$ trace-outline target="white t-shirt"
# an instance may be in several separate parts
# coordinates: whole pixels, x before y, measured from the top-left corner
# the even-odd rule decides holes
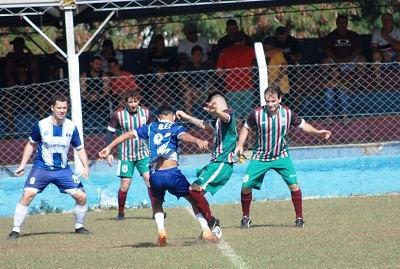
[[[396,50],[392,48],[389,42],[383,38],[381,33],[382,29],[380,28],[375,30],[374,31],[372,35],[371,46],[372,47],[377,47],[381,50],[386,52],[391,57],[395,56],[398,52]],[[397,41],[400,41],[400,29],[396,27],[393,27],[392,31],[388,35]]]
[[[197,41],[192,43],[186,39],[183,39],[179,44],[177,49],[177,53],[186,53],[187,56],[190,61],[192,61],[191,50],[194,46],[198,45],[202,47],[203,51],[203,55],[202,62],[204,62],[208,61],[208,55],[212,50],[211,43],[210,45],[208,37],[202,36],[198,36],[198,40]]]

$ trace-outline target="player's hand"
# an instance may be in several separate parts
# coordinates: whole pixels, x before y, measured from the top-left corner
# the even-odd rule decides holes
[[[176,112],[176,116],[178,119],[185,120],[190,117],[189,116],[189,115],[183,111],[179,110],[177,111]]]
[[[238,145],[237,145],[234,151],[234,154],[237,156],[239,156],[243,155],[243,147]]]
[[[216,112],[217,110],[217,106],[216,102],[207,102],[206,105],[208,106],[204,107],[204,111],[205,110],[212,114]]]
[[[80,174],[79,173],[78,177],[81,177],[85,179],[86,181],[89,177],[89,168],[84,168]]]
[[[102,161],[110,154],[110,150],[107,148],[105,148],[99,152],[99,160]]]
[[[319,137],[323,138],[324,139],[329,139],[332,135],[330,131],[324,130],[320,130],[318,136]]]
[[[207,150],[208,148],[208,141],[197,139],[196,138],[196,143],[201,150]]]
[[[19,177],[20,175],[21,177],[24,173],[25,167],[19,166],[21,167],[16,168],[18,169],[14,171],[14,174]]]
[[[110,155],[107,156],[107,161],[109,166],[112,167],[112,163],[114,162],[114,156],[110,154]]]

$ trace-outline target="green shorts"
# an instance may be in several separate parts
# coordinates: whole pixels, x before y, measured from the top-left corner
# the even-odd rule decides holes
[[[266,173],[271,169],[275,170],[279,175],[283,178],[287,185],[297,184],[297,177],[296,172],[294,166],[290,157],[286,157],[271,161],[267,161],[251,160],[247,168],[243,179],[242,188],[252,188],[260,190],[262,185],[263,180]]]
[[[227,183],[230,178],[233,171],[233,163],[216,162],[212,162],[207,165],[200,170],[197,171],[197,179],[193,182],[200,186],[206,191],[213,195],[222,187]]]
[[[142,176],[144,173],[149,172],[149,156],[145,158],[140,160],[134,161],[119,161],[118,166],[117,172],[117,176],[121,178],[132,178],[134,174],[134,168],[136,167],[139,172],[140,175]]]

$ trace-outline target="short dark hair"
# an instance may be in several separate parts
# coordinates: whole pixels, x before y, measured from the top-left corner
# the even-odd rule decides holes
[[[237,24],[236,20],[232,19],[229,19],[226,23],[226,27],[233,26],[237,26]]]
[[[347,16],[343,15],[344,14],[339,14],[337,17],[336,21],[338,21],[340,19],[345,19],[347,22],[348,20]]]
[[[201,51],[203,54],[203,48],[201,46],[197,45],[196,45],[192,47],[191,52],[192,54],[197,51]]]
[[[117,59],[114,57],[112,57],[108,59],[108,66],[110,63],[114,63],[119,65],[119,63]]]
[[[279,86],[270,86],[266,88],[264,92],[264,96],[268,94],[266,93],[270,93],[272,94],[276,93],[278,96],[278,98],[282,97],[282,92]]]
[[[234,41],[237,42],[241,43],[241,42],[246,40],[247,39],[247,35],[242,31],[239,31],[235,33],[234,37]]]
[[[279,28],[276,28],[275,34],[278,35],[282,35],[286,33],[287,33],[287,31],[285,27],[281,26],[277,27]]]
[[[102,47],[105,48],[113,47],[113,43],[112,40],[108,39],[105,39],[102,44]]]
[[[51,103],[51,105],[55,106],[53,105],[55,105],[57,101],[62,102],[68,102],[68,100],[65,96],[58,94],[54,96],[53,97]]]
[[[222,92],[216,91],[212,91],[214,92],[211,92],[208,96],[206,100],[207,103],[211,101],[213,97],[218,95],[224,98],[225,98],[225,96]]]
[[[103,58],[99,56],[93,56],[92,60],[91,61],[92,64],[95,60],[99,60],[103,61]]]
[[[127,90],[129,91],[125,92],[125,98],[124,96],[125,101],[128,101],[129,98],[135,99],[133,98],[141,99],[141,96],[138,90]]]
[[[162,116],[160,115],[167,116],[172,113],[172,114],[174,113],[172,107],[170,105],[166,104],[162,104],[158,109],[157,112],[157,116]]]

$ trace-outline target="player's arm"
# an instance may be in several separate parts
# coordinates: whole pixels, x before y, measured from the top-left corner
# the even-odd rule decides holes
[[[181,133],[183,134],[179,135],[179,140],[183,141],[184,142],[196,144],[200,148],[198,149],[204,150],[208,149],[208,142],[204,140],[199,139],[187,133]]]
[[[106,147],[112,143],[115,132],[113,132],[109,130],[107,130],[106,135]],[[108,162],[109,166],[112,166],[112,164],[114,161],[114,156],[111,154],[109,154],[107,158],[107,164]]]
[[[243,154],[243,150],[244,144],[247,138],[249,132],[249,128],[246,123],[244,124],[240,132],[237,145],[234,151],[236,156],[237,154],[241,155]]]
[[[134,131],[130,131],[124,133],[119,136],[114,140],[105,148],[99,152],[100,160],[102,160],[108,156],[113,148],[125,141],[129,139],[135,139],[136,137],[136,132]]]
[[[83,147],[76,150],[79,158],[83,165],[83,169],[80,174],[84,179],[88,179],[90,171],[88,158],[87,155],[86,151],[84,147]]]
[[[205,122],[204,121],[189,115],[186,113],[182,111],[178,111],[177,110],[176,115],[179,119],[187,121],[199,128],[209,131],[212,131],[213,129],[214,128],[207,123]]]
[[[24,173],[25,167],[29,160],[33,152],[35,147],[35,143],[29,141],[26,145],[24,149],[23,154],[20,165],[14,173],[17,176],[22,176]]]
[[[304,132],[312,134],[325,139],[329,139],[331,135],[331,132],[326,130],[319,130],[315,128],[311,125],[306,122],[304,122],[300,127]]]

